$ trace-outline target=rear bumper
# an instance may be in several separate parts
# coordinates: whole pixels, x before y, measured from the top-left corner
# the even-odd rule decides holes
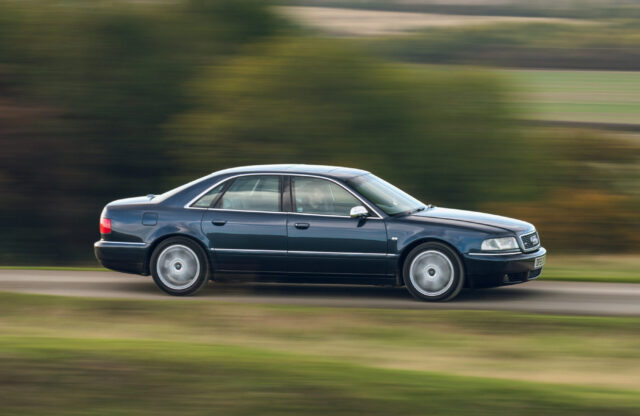
[[[538,278],[541,275],[542,267],[535,268],[535,259],[546,255],[546,249],[541,247],[533,252],[512,254],[508,255],[467,254],[463,256],[467,278],[467,286],[472,287],[489,287],[521,283]]]
[[[106,268],[122,272],[148,275],[148,259],[149,247],[148,243],[120,242],[100,240],[94,243],[94,253],[98,261]]]

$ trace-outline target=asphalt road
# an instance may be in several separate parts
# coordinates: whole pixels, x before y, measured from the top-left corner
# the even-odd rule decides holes
[[[463,291],[456,300],[444,303],[429,303],[414,300],[404,288],[377,287],[348,285],[311,285],[252,283],[211,283],[193,297],[179,298],[166,295],[157,288],[150,277],[107,272],[38,271],[34,270],[0,270],[0,291],[41,294],[109,298],[162,299],[166,300],[179,299],[203,300],[221,302],[235,302],[344,307],[403,309],[454,309],[497,310],[526,312],[589,315],[640,316],[640,284],[534,281],[519,285],[489,289]]]

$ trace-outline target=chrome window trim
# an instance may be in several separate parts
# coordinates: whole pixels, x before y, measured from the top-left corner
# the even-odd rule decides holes
[[[323,214],[311,214],[281,211],[260,211],[238,210],[234,210],[218,208],[203,208],[190,206],[193,204],[212,189],[232,179],[247,176],[274,176],[285,177],[283,176],[294,177],[299,176],[306,177],[310,177],[322,179],[332,182],[343,188],[352,195],[372,212],[375,213],[376,217],[366,217],[369,219],[383,219],[383,218],[378,211],[365,201],[356,193],[341,183],[333,179],[319,175],[288,173],[255,173],[250,173],[238,174],[220,180],[218,181],[184,205],[185,209],[207,210],[220,211],[244,212],[263,213],[279,213],[305,215],[311,215],[327,217],[352,218],[349,216],[342,216]]]
[[[309,177],[322,179],[327,180],[336,184],[353,196],[357,200],[371,211],[375,213],[378,217],[366,217],[369,219],[382,219],[381,215],[361,198],[358,194],[348,188],[343,184],[331,178],[324,177],[316,175],[304,174],[290,174],[287,176],[294,177]],[[350,216],[346,216],[326,214],[303,213],[291,211],[290,213],[301,215],[310,215],[326,217],[351,218]],[[292,204],[292,209],[295,204]]]
[[[318,216],[323,217],[338,218],[342,218],[353,219],[352,217],[348,216],[335,215],[325,214],[304,213],[293,212],[287,212],[287,214],[301,215],[306,216]],[[367,219],[378,220],[382,218],[374,217],[367,217]]]
[[[210,208],[206,210],[212,211],[235,212],[252,213],[256,213],[277,214],[288,214],[288,212],[282,211],[268,211],[248,210],[239,210],[220,208]]]
[[[198,200],[214,188],[220,185],[225,183],[230,180],[238,177],[251,176],[284,176],[280,174],[270,173],[247,173],[245,174],[239,174],[228,177],[220,180],[216,182],[211,186],[184,205],[185,210],[186,209],[209,210],[213,210],[213,208],[194,207],[190,205],[193,205]],[[251,211],[255,212],[283,213],[285,211]],[[229,211],[250,212],[243,210],[231,210]]]

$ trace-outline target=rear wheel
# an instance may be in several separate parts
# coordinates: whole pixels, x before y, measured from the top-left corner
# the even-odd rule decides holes
[[[403,278],[409,292],[418,299],[430,301],[440,301],[449,300],[458,295],[464,284],[464,272],[462,263],[456,252],[445,244],[434,242],[427,242],[415,247],[408,255],[403,265]]]
[[[150,264],[154,281],[158,287],[167,293],[178,296],[193,294],[208,282],[208,263],[202,248],[192,240],[180,237],[174,237],[161,242],[155,249],[151,258]]]

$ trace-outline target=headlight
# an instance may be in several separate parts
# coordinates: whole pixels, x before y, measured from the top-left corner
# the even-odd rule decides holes
[[[518,243],[514,237],[504,237],[502,238],[496,238],[488,239],[483,241],[481,246],[481,250],[486,251],[498,251],[519,249]]]

